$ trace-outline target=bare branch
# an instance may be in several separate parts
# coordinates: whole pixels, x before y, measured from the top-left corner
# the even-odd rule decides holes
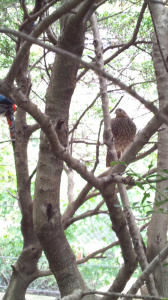
[[[9,191],[9,189],[7,189],[8,193],[15,199],[19,200],[19,197],[14,195],[14,194]]]
[[[99,98],[101,94],[99,92],[98,94],[92,102],[83,112],[73,127],[70,131],[69,134],[71,134],[75,129],[76,131],[77,127],[79,124],[82,118],[86,113],[94,104],[98,98]]]
[[[26,19],[31,20],[31,19],[27,10],[26,3],[25,5],[25,0],[22,0],[21,3],[24,13]]]
[[[155,257],[152,261],[141,274],[138,279],[133,285],[129,291],[128,290],[128,294],[137,293],[138,289],[145,283],[143,282],[147,280],[149,275],[152,274],[152,273],[160,263],[160,261],[163,262],[167,256],[168,254],[168,246],[166,246],[160,253],[160,254]]]
[[[147,156],[153,152],[158,148],[157,144],[155,143],[153,147],[152,147],[148,150],[147,151],[136,156],[136,158],[132,161],[134,162],[139,160]]]
[[[25,20],[22,24],[19,29],[21,31],[32,21],[34,21],[42,14],[46,11],[47,11],[50,6],[51,8],[51,6],[61,0],[54,0],[50,2],[44,6],[41,10],[34,14],[30,16],[29,15],[29,20]]]
[[[101,211],[99,210],[102,205],[104,204],[104,200],[102,200],[96,207],[94,210],[88,211],[78,216],[71,218],[67,220],[66,221],[66,228],[68,227],[75,222],[79,220],[81,220],[88,217],[92,217],[91,216],[103,213],[103,214],[108,212],[106,211]]]
[[[48,45],[41,42],[35,38],[13,30],[4,28],[0,28],[0,32],[6,33],[10,33],[24,38],[31,42],[31,44],[34,43],[39,45],[49,50],[66,57],[70,59],[80,63],[86,67],[91,69],[93,70],[99,75],[108,79],[109,80],[113,81],[113,83],[117,85],[123,90],[124,90],[133,97],[141,102],[147,108],[156,115],[158,119],[167,124],[168,124],[168,119],[162,111],[162,110],[159,111],[156,106],[155,106],[150,102],[146,100],[129,87],[127,86],[118,79],[117,79],[105,72],[105,71],[94,64],[90,64],[81,60],[78,56],[68,52],[68,51],[53,47],[53,46]],[[13,67],[16,72],[15,67],[19,68],[18,67],[17,63],[19,63],[16,58],[15,64]],[[9,77],[8,75],[5,80],[8,81]],[[21,50],[24,47],[22,46]],[[81,1],[83,0],[79,0],[77,1]],[[30,48],[30,44],[29,42],[29,46]],[[13,74],[13,71],[11,71],[12,73]],[[12,76],[13,79],[13,75],[10,76]]]
[[[119,245],[119,242],[117,241],[115,242],[114,242],[109,245],[108,246],[98,250],[90,254],[84,258],[80,259],[76,261],[77,265],[80,264],[84,263],[90,259],[93,258],[97,258],[96,255],[102,253],[100,254],[104,254],[104,252],[108,250],[117,245]]]
[[[112,49],[122,47],[126,45],[127,44],[122,43],[122,44],[111,45],[104,49],[103,51],[104,53],[110,49]],[[137,41],[133,43],[133,45],[142,44],[152,44],[152,42],[150,41]]]
[[[53,45],[56,45],[58,41],[57,38],[52,31],[50,27],[49,26],[46,30],[46,33],[49,40]]]
[[[106,59],[104,63],[106,64],[108,63],[117,56],[121,53],[127,49],[132,45],[133,45],[137,37],[141,23],[141,22],[143,18],[144,13],[147,6],[147,2],[145,1],[144,1],[141,11],[139,15],[139,17],[131,40],[115,53],[107,59]]]
[[[35,27],[34,31],[32,32],[30,36],[27,37],[31,38],[32,37],[36,39],[40,34],[50,26],[53,22],[57,20],[63,15],[66,13],[68,13],[71,9],[76,7],[79,3],[83,2],[83,0],[70,0],[72,1],[65,2],[55,11],[50,15],[43,19],[43,21]],[[13,82],[18,71],[18,68],[25,57],[30,48],[32,44],[31,40],[27,38],[26,37],[27,41],[25,42],[24,42],[22,46],[19,50],[11,67],[8,73],[7,78],[11,84]],[[21,32],[17,32],[18,36],[23,37]],[[8,28],[7,33],[9,33],[9,29]],[[90,0],[92,1],[94,0]]]
[[[37,166],[33,171],[31,175],[29,177],[29,181],[31,181],[31,180],[36,173],[37,169]]]
[[[125,185],[121,183],[118,183],[118,188],[119,190],[122,203],[125,208],[124,209],[126,217],[128,223],[129,231],[131,235],[134,247],[134,249],[139,258],[139,262],[142,270],[143,270],[148,267],[148,262],[145,254],[143,249],[142,240],[139,229],[136,224],[135,219],[133,215],[132,211],[130,208],[130,204],[128,196],[126,190]],[[148,282],[149,290],[150,293],[155,296],[158,296],[157,290],[156,290],[153,276],[151,275],[150,275],[147,281]]]

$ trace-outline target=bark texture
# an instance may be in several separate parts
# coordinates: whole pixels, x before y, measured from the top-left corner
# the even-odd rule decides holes
[[[42,131],[41,135],[40,150],[37,172],[34,206],[34,221],[36,233],[38,237],[49,262],[49,266],[57,281],[62,297],[71,294],[76,288],[87,289],[87,288],[78,270],[75,257],[65,236],[61,220],[59,201],[61,175],[63,168],[63,161],[59,158],[55,157],[46,137]],[[46,95],[46,114],[49,115],[54,124],[61,144],[66,148],[68,144],[68,128],[69,108],[72,95],[75,87],[77,70],[78,70],[78,63],[75,63],[59,56],[56,56],[52,72],[51,80]],[[71,52],[81,57],[83,51],[85,27],[85,23],[78,19],[78,13],[74,16],[70,16],[66,21],[63,28],[62,33],[58,42],[58,47]],[[50,207],[50,218],[48,218],[48,207]]]
[[[33,204],[30,187],[31,185],[31,181],[29,177],[28,163],[27,148],[30,136],[32,132],[32,127],[27,125],[26,120],[26,112],[18,107],[16,117],[16,136],[15,140],[14,149],[16,172],[18,188],[19,204],[22,215],[21,225],[21,229],[23,237],[23,249],[16,263],[12,267],[13,270],[11,279],[5,294],[2,300],[24,300],[26,291],[29,285],[33,280],[37,278],[37,264],[42,252],[41,247],[38,240],[34,230],[33,217]],[[18,70],[16,78],[17,84],[20,89],[24,95],[27,95],[31,84],[31,80],[28,75],[29,55],[29,50]],[[35,3],[35,7],[32,13],[40,10],[42,2],[43,1],[39,0]],[[29,32],[26,34],[30,34],[33,28],[29,28]],[[26,26],[23,32],[26,32],[27,28]],[[20,41],[18,41],[18,48],[20,45]]]
[[[168,74],[165,67],[164,60],[166,62],[168,55],[168,42],[167,38],[168,34],[168,8],[160,4],[154,4],[150,4],[151,13],[153,21],[155,28],[155,35],[153,39],[153,60],[157,82],[158,93],[159,97],[159,108],[163,108],[163,105],[167,103],[168,85]],[[147,256],[150,263],[158,253],[166,246],[167,236],[168,215],[166,214],[159,213],[159,208],[154,205],[153,210],[158,212],[152,215],[152,218],[148,230],[148,235]],[[159,172],[164,169],[168,169],[168,157],[167,153],[168,145],[168,126],[164,124],[165,131],[159,131],[158,136],[158,150],[157,169],[157,173],[163,175],[163,172]],[[168,297],[168,284],[167,286],[168,275],[166,274],[168,271],[168,267],[166,266],[162,268],[160,266],[156,268],[154,273],[156,286],[160,296]],[[157,191],[155,197],[155,201],[164,200],[168,195],[165,190],[168,186],[168,180],[156,183],[156,186]],[[161,208],[168,209],[168,203],[167,203],[163,205],[162,204]],[[165,197],[161,195],[163,193]],[[166,260],[164,263],[168,261]]]

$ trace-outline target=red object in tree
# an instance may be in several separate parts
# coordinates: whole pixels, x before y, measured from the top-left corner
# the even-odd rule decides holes
[[[0,94],[0,115],[5,115],[7,119],[8,125],[9,125],[10,135],[11,139],[15,139],[15,122],[14,113],[17,109],[15,104],[10,100],[8,99],[4,96]]]

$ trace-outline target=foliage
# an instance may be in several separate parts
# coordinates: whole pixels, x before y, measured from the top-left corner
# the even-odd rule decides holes
[[[152,46],[153,25],[149,9],[145,11],[136,40],[133,44],[111,60],[109,58],[117,52],[124,45],[130,41],[134,33],[142,6],[141,2],[135,3],[124,1],[108,1],[97,9],[97,15],[104,55],[105,71],[136,91],[158,107],[158,98],[156,80],[151,52]],[[78,81],[78,77],[84,70],[83,66],[79,66],[76,85],[72,98],[69,115],[69,148],[71,155],[85,165],[88,171],[92,171],[97,158],[98,164],[95,173],[96,177],[105,171],[105,159],[107,148],[104,143],[103,130],[103,112],[101,100],[101,92],[98,96],[100,85],[97,74],[92,71],[88,71]],[[1,127],[2,131],[1,139],[0,166],[0,223],[4,225],[0,235],[1,255],[6,256],[19,257],[23,246],[20,224],[22,217],[20,210],[17,192],[18,184],[15,173],[13,150],[10,142],[5,141],[9,138],[6,121],[2,118]],[[111,162],[111,166],[120,165],[127,168],[121,175],[126,178],[128,176],[136,182],[132,188],[128,185],[128,194],[130,205],[139,227],[145,224],[147,216],[151,217],[156,211],[152,208],[154,203],[157,209],[157,213],[168,213],[162,206],[168,203],[167,186],[164,191],[158,191],[156,181],[165,181],[168,172],[166,167],[158,175],[155,171],[151,173],[152,168],[157,166],[157,154],[153,152],[137,162],[132,162],[128,167],[124,161]],[[96,214],[79,220],[71,224],[64,232],[76,258],[79,254],[83,257],[98,249],[103,248],[118,239],[111,229],[111,222],[107,205],[104,203]],[[53,69],[55,54],[36,45],[32,45],[30,53],[28,70],[32,83],[30,87],[30,100],[38,106],[42,112],[46,112],[46,92],[48,91]],[[95,258],[83,264],[78,266],[84,280],[90,288],[96,289],[109,284],[116,278],[122,262],[122,254],[119,247],[116,246],[104,253],[102,258]],[[107,81],[107,91],[109,102],[109,108],[113,118],[115,105],[123,107],[136,124],[138,130],[141,130],[150,119],[152,114],[134,98],[116,85],[111,81]],[[13,1],[6,1],[0,4],[0,26],[17,30],[20,24],[24,14],[21,6]],[[1,67],[0,74],[2,78],[6,76],[16,55],[17,38],[10,35],[0,34],[0,47],[1,51],[0,62]],[[28,164],[29,176],[34,175],[31,179],[31,195],[34,200],[36,172],[38,162],[40,138],[43,134],[40,128],[32,133],[28,146]],[[96,62],[91,23],[87,22],[85,41],[82,59],[88,62]],[[62,216],[70,204],[67,193],[68,183],[66,165],[62,176],[60,192],[60,208]],[[102,200],[102,196],[99,191],[98,196],[94,196],[83,202],[74,214],[74,218],[88,212],[93,211]],[[73,197],[77,198],[86,182],[79,174],[74,173],[74,180]],[[61,37],[64,30],[60,28],[60,24],[58,20],[50,27],[55,35]],[[37,24],[62,4],[57,3],[48,10],[47,14],[37,20]],[[47,269],[46,257],[42,256],[39,265],[39,269]],[[40,38],[47,44],[51,44],[47,35],[44,31]],[[34,118],[27,113],[27,125],[34,125]],[[28,1],[27,6],[28,12],[33,10],[34,1]],[[157,133],[150,139],[149,143],[153,144],[158,138]],[[55,278],[51,276],[47,284],[53,286]],[[146,228],[142,233],[143,239],[147,243]],[[141,152],[148,151],[151,145],[146,144]],[[124,208],[120,199],[120,203],[114,207]],[[6,258],[6,270],[9,274],[8,261]],[[136,270],[134,275],[139,277],[139,270]],[[92,188],[90,193],[98,192]],[[43,206],[42,210],[47,211]],[[71,14],[76,14],[71,10]],[[91,104],[95,98],[95,103]],[[79,120],[83,113],[83,117]]]

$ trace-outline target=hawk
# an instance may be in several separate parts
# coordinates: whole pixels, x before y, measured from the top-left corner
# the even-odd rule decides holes
[[[115,148],[116,148],[118,159],[122,156],[123,151],[128,147],[133,140],[136,134],[136,126],[132,120],[131,120],[127,114],[123,109],[117,108],[115,112],[116,116],[116,118],[112,119],[111,122],[111,128],[113,136]],[[106,163],[106,167],[110,167],[111,159],[110,160],[110,155],[107,150]]]

